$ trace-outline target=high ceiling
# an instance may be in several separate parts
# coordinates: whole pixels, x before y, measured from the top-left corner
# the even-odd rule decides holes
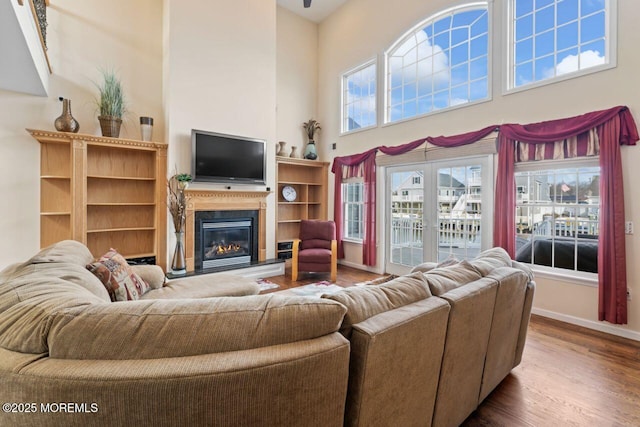
[[[311,8],[303,8],[303,0],[277,0],[277,4],[313,22],[319,23],[329,16],[334,11],[344,4],[348,0],[312,0]]]

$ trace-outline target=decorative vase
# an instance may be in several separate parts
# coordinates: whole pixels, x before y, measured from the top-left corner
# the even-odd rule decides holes
[[[142,141],[151,141],[152,137],[153,123],[153,118],[149,117],[145,117],[143,116],[138,119],[140,120],[141,136]]]
[[[68,132],[77,133],[80,127],[76,119],[72,116],[71,109],[71,100],[60,97],[59,99],[63,104],[63,108],[62,113],[59,117],[55,119],[54,123],[56,130],[64,132]]]
[[[102,135],[106,137],[112,137],[117,138],[119,137],[120,129],[122,123],[122,119],[118,117],[112,116],[97,116],[100,123]]]
[[[290,156],[288,157],[293,158],[299,158],[298,152],[297,150],[297,146],[292,146]]]
[[[287,154],[286,147],[287,143],[284,141],[280,141],[279,143],[280,147],[278,153],[277,151],[277,156],[287,157],[288,153]]]
[[[184,232],[175,232],[176,239],[176,243],[175,250],[172,262],[172,273],[175,275],[181,275],[186,274],[186,263],[184,245]]]
[[[312,160],[316,160],[318,156],[317,157],[317,153],[315,143],[313,140],[309,140],[304,152],[304,158],[307,159]]]

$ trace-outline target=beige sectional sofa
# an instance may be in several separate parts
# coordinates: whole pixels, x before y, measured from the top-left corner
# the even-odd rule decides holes
[[[45,249],[24,264],[11,266],[0,273],[0,402],[14,404],[0,414],[0,425],[32,426],[171,425],[253,425],[260,426],[421,425],[458,426],[521,360],[534,290],[531,272],[511,260],[502,249],[487,250],[476,259],[441,268],[428,265],[419,266],[415,272],[378,285],[352,287],[322,298],[294,297],[275,294],[253,295],[258,289],[228,276],[173,282],[148,292],[139,301],[111,302],[103,285],[84,267],[94,258],[82,244],[66,241]],[[224,291],[238,296],[219,296]]]

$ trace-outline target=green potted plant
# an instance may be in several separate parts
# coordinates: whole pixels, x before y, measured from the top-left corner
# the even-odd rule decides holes
[[[118,138],[123,116],[126,111],[126,101],[120,80],[114,71],[106,70],[102,70],[103,81],[101,85],[96,84],[99,90],[99,97],[96,101],[99,112],[98,120],[99,120],[103,136]]]
[[[303,155],[304,159],[317,160],[317,153],[315,145],[315,134],[320,132],[321,127],[318,121],[311,119],[307,122],[303,122],[303,127],[306,132],[308,138],[308,142]]]
[[[190,174],[182,173],[180,174],[175,175],[176,182],[178,182],[178,186],[183,190],[187,189],[189,185],[189,184],[192,180],[192,176]]]

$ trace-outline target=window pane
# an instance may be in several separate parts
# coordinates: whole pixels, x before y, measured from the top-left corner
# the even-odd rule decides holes
[[[422,175],[420,171],[404,171],[391,174],[391,214],[390,235],[391,239],[390,256],[391,262],[402,265],[413,266],[423,262],[422,234],[423,194]]]
[[[557,20],[558,26],[568,22],[576,20],[578,17],[578,0],[563,0],[557,4]]]
[[[343,76],[343,85],[344,89],[342,102],[344,115],[343,120],[343,127],[342,131],[346,132],[363,127],[374,126],[376,123],[376,63],[371,63],[360,68]]]
[[[515,69],[522,63],[534,59],[534,73],[531,79],[524,73],[514,73],[512,87],[518,87],[536,81],[544,80],[606,63],[608,56],[606,39],[607,35],[607,14],[605,0],[512,0],[516,7],[512,15],[513,29],[513,44],[510,51],[513,55],[511,66]],[[581,56],[570,57],[567,52],[580,46]],[[556,64],[551,64],[550,57],[558,57]],[[591,43],[598,43],[597,47]],[[566,58],[566,62],[561,62]]]
[[[580,39],[581,43],[585,43],[597,39],[605,37],[605,15],[603,11],[599,13],[585,18],[582,21],[580,32]]]
[[[543,171],[527,172],[516,172],[516,214],[517,260],[550,267],[597,273],[597,249],[599,230],[599,167],[561,168]]]
[[[363,236],[363,183],[359,182],[355,182],[353,183],[346,183],[342,185],[343,191],[343,221],[344,237],[350,239],[362,240]]]
[[[438,261],[443,261],[452,256],[458,259],[469,259],[474,257],[480,252],[481,244],[481,237],[480,228],[482,216],[481,200],[482,176],[482,170],[480,165],[462,167],[446,168],[438,168]]]
[[[557,49],[562,50],[579,45],[578,44],[578,22],[574,22],[569,24],[559,27],[557,31]]]
[[[517,19],[515,29],[515,40],[517,41],[533,36],[533,16],[534,15],[530,14]]]
[[[471,60],[481,59],[474,64],[473,71],[476,86],[483,84],[487,85],[487,89],[475,92],[484,94],[488,97],[487,61],[488,51],[488,15],[486,6],[461,7],[434,21],[424,21],[422,28],[407,36],[388,54],[388,64],[389,76],[385,81],[392,88],[388,100],[386,120],[391,122],[448,107],[458,103],[469,101]],[[398,57],[405,58],[401,67],[394,59]],[[407,60],[406,57],[412,55],[416,52],[415,60]],[[399,85],[403,88],[402,92],[394,91]],[[399,104],[403,105],[401,109],[395,107]],[[464,91],[465,97],[459,97]],[[450,91],[456,93],[450,96]]]

